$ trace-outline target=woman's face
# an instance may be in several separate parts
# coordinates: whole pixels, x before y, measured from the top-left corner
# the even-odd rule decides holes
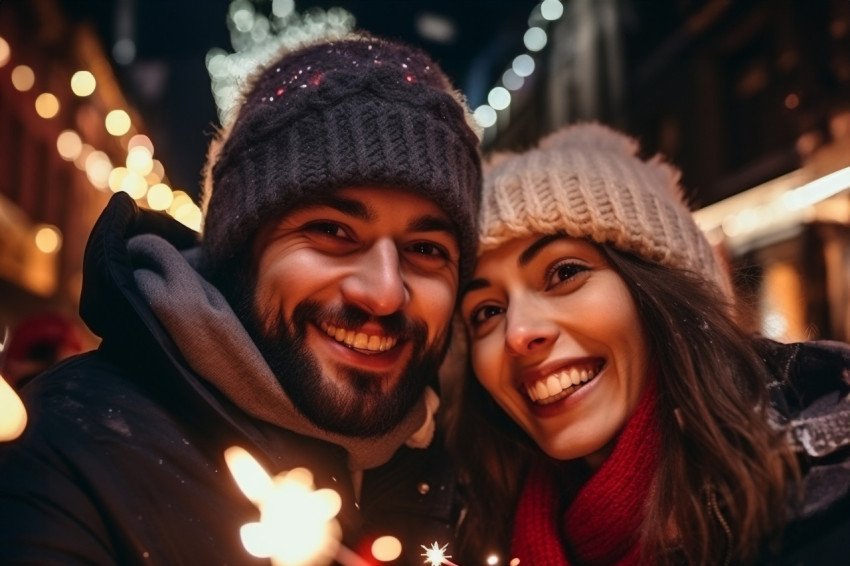
[[[583,459],[596,469],[610,453],[614,439],[633,412],[646,386],[649,360],[648,343],[639,320],[636,307],[624,282],[597,247],[583,240],[557,235],[516,239],[482,255],[462,301],[462,312],[471,340],[471,358],[476,376],[491,396],[548,455],[559,460]]]

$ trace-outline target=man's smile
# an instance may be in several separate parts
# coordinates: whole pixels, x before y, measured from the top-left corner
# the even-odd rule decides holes
[[[375,352],[384,352],[394,347],[398,341],[397,337],[375,334],[368,334],[364,332],[336,326],[323,322],[319,325],[327,335],[351,348]]]

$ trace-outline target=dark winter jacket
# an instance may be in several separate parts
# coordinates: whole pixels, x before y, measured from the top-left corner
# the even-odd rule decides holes
[[[828,341],[788,344],[765,341],[760,345],[763,358],[768,362],[777,378],[771,391],[777,424],[788,428],[789,438],[799,457],[803,479],[802,502],[791,501],[790,520],[783,537],[781,550],[763,563],[787,566],[839,566],[850,564],[850,345]]]
[[[422,564],[421,545],[450,543],[455,516],[453,475],[442,452],[439,434],[427,449],[400,448],[388,463],[365,471],[358,502],[345,450],[327,441],[296,433],[248,415],[195,372],[138,291],[125,240],[137,233],[157,233],[179,250],[196,246],[196,234],[165,216],[139,210],[131,200],[120,195],[113,198],[93,231],[87,251],[82,313],[88,324],[103,340],[98,350],[75,357],[33,380],[21,393],[30,418],[26,430],[18,440],[0,446],[0,564],[163,565],[266,564],[270,561],[249,556],[240,539],[240,526],[259,519],[259,512],[237,486],[225,462],[223,451],[234,444],[246,449],[272,476],[302,466],[312,471],[316,488],[333,488],[343,499],[338,517],[346,546],[369,560],[371,539],[392,534],[402,541],[403,556],[391,564]]]

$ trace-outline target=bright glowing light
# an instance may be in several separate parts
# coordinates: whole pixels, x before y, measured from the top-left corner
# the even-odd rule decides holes
[[[202,219],[202,213],[199,207],[193,202],[178,207],[174,214],[174,218],[188,227],[199,232],[201,227]]]
[[[487,105],[481,105],[474,111],[473,115],[476,121],[484,128],[492,127],[497,122],[497,114],[491,106]]]
[[[19,65],[14,68],[11,73],[11,80],[14,87],[19,91],[23,92],[28,91],[33,87],[35,80],[35,75],[32,69],[25,65]]]
[[[69,161],[74,161],[80,154],[82,150],[82,141],[78,134],[72,130],[64,130],[57,138],[57,150],[62,159]]]
[[[143,134],[138,134],[131,137],[127,144],[127,149],[129,151],[137,147],[142,147],[146,149],[150,155],[154,155],[154,147],[152,142],[149,137]]]
[[[61,247],[62,241],[62,237],[61,233],[57,227],[50,225],[40,225],[36,231],[34,240],[37,248],[42,252],[48,254],[54,253]]]
[[[125,110],[112,110],[107,115],[105,119],[105,127],[110,134],[117,137],[126,134],[129,130],[131,126],[131,119]]]
[[[297,468],[280,474],[272,478],[248,452],[241,448],[233,446],[225,450],[225,460],[242,492],[260,509],[260,522],[244,524],[240,531],[243,544],[248,552],[257,557],[270,558],[275,565],[290,566],[330,564],[340,546],[341,528],[335,518],[341,507],[341,499],[335,491],[328,489],[315,490],[312,473],[304,468]]]
[[[272,0],[272,12],[276,17],[281,18],[285,18],[291,14],[294,9],[294,0]]]
[[[239,4],[239,8],[234,11],[232,15],[232,20],[237,29],[241,32],[248,32],[253,28],[255,19],[255,13],[252,4],[249,3]]]
[[[558,20],[563,14],[564,8],[559,0],[545,0],[541,3],[540,8],[542,17],[550,21]]]
[[[152,155],[148,148],[143,146],[136,146],[129,150],[126,159],[126,165],[128,169],[144,177],[153,171],[153,164]]]
[[[165,174],[164,167],[160,161],[156,159],[152,159],[152,170],[146,177],[148,184],[152,186],[163,181]]]
[[[523,36],[523,41],[526,48],[530,51],[536,52],[542,50],[545,46],[547,42],[547,36],[545,31],[539,27],[530,27]]]
[[[535,66],[534,58],[527,54],[521,54],[514,59],[512,63],[512,70],[520,77],[528,77],[534,72]]]
[[[384,562],[389,562],[395,560],[401,555],[402,547],[401,542],[396,537],[390,536],[383,536],[376,539],[373,543],[371,549],[372,555],[378,560]]]
[[[111,171],[108,177],[108,185],[111,191],[115,193],[121,191],[121,186],[129,171],[126,167],[114,167]]]
[[[146,198],[151,209],[158,210],[167,210],[173,201],[173,194],[171,189],[168,185],[161,183],[156,183],[149,187]]]
[[[169,214],[173,216],[175,215],[176,211],[186,204],[193,204],[193,200],[185,191],[179,190],[173,190],[173,199],[172,203],[169,207]]]
[[[78,71],[71,77],[71,89],[78,97],[85,97],[91,95],[94,91],[96,87],[96,80],[94,76],[91,72],[82,70],[84,71]]]
[[[144,177],[133,171],[129,171],[122,181],[120,190],[126,193],[136,200],[141,199],[147,193],[148,187]]]
[[[488,94],[488,102],[490,106],[496,110],[502,110],[508,107],[511,102],[511,94],[505,87],[493,87]]]
[[[764,315],[761,326],[763,334],[767,337],[777,340],[783,339],[789,327],[787,319],[780,313],[775,311],[771,311]]]
[[[789,210],[799,210],[828,198],[846,189],[850,188],[850,166],[822,177],[786,193],[782,198],[784,206]]]
[[[42,93],[35,99],[35,106],[37,114],[43,118],[48,119],[54,117],[59,113],[60,105],[58,98],[51,93]]]
[[[10,59],[11,53],[10,47],[7,41],[2,37],[0,37],[0,68],[6,65]]]
[[[513,557],[509,563],[509,566],[517,566],[521,563],[520,562],[519,558],[515,558],[517,557],[514,558]]]
[[[509,90],[518,90],[523,86],[524,82],[524,78],[519,76],[512,68],[505,70],[502,76],[502,85]]]
[[[0,442],[10,441],[16,439],[25,429],[27,422],[27,414],[24,405],[16,393],[0,374]]]
[[[497,565],[499,561],[498,556],[494,555],[489,555],[486,560],[486,563],[491,566]]]
[[[82,171],[85,171],[85,164],[90,154],[95,151],[93,147],[89,144],[83,143],[79,155],[74,159],[74,163],[77,168]]]
[[[431,566],[439,566],[443,565],[452,566],[458,566],[450,561],[451,555],[446,555],[445,552],[448,545],[439,546],[437,542],[433,542],[430,548],[423,545],[419,545],[426,551],[420,555],[425,557],[425,562]]]
[[[92,185],[99,189],[104,190],[109,186],[109,176],[112,170],[112,165],[108,157],[104,152],[96,150],[88,154],[85,161],[85,170],[87,177]]]

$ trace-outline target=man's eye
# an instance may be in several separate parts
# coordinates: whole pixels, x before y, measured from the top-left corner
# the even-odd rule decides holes
[[[310,224],[306,228],[306,230],[316,233],[320,233],[328,236],[340,238],[348,237],[343,227],[338,224],[331,222],[315,222]]]
[[[411,251],[419,255],[432,256],[443,258],[448,258],[448,254],[443,247],[429,242],[419,242],[410,246]]]

